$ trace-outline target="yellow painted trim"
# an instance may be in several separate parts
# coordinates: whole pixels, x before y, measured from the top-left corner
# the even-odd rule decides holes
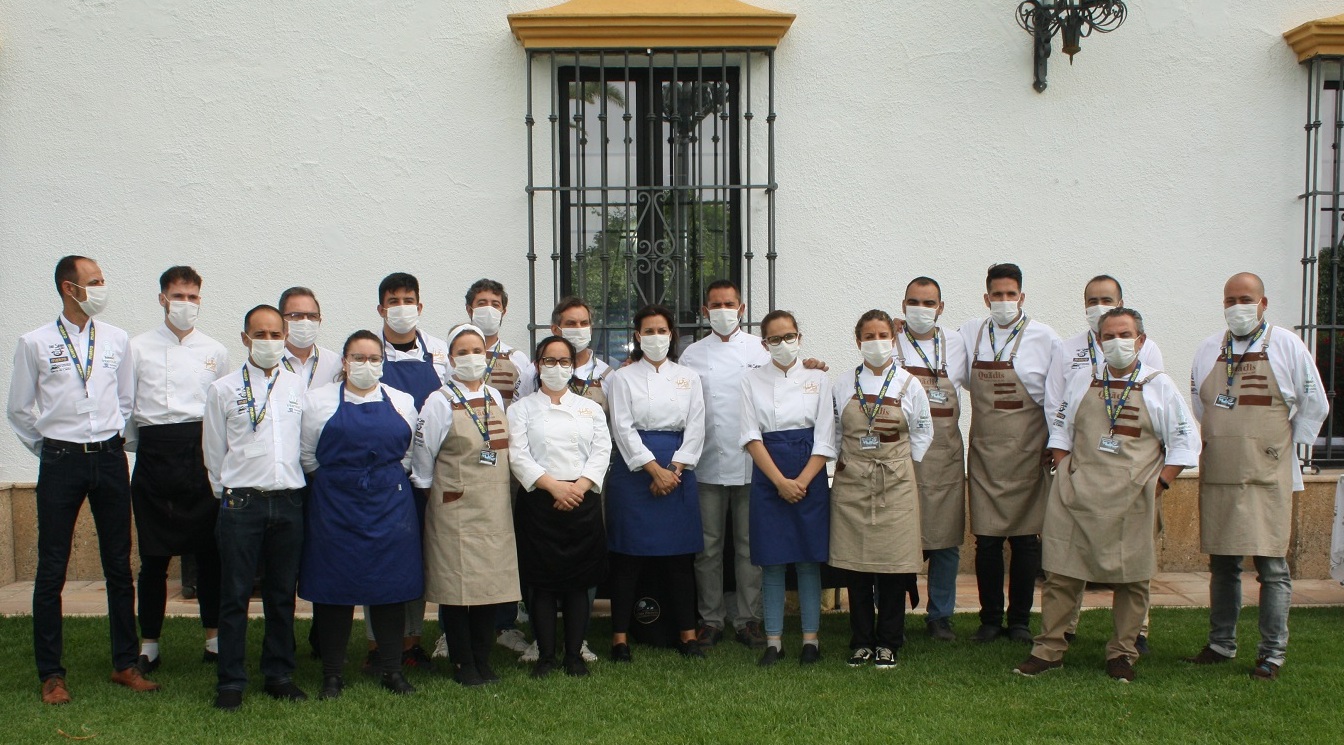
[[[513,34],[526,49],[635,49],[658,48],[774,48],[787,32],[796,15],[761,9],[736,0],[569,0],[558,5],[534,11],[508,15],[508,21]]]
[[[1320,56],[1344,56],[1344,14],[1316,20],[1305,23],[1285,33],[1284,38],[1298,56],[1299,62]]]

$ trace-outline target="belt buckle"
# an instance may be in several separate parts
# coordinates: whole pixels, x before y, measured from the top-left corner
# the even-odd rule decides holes
[[[85,454],[101,452],[103,443],[99,442],[92,443],[82,443],[81,445],[82,449]]]

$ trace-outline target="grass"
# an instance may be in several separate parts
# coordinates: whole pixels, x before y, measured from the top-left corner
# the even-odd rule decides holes
[[[797,667],[796,618],[788,618],[788,660],[771,670],[756,668],[757,653],[727,640],[703,662],[684,661],[670,651],[636,647],[633,667],[597,662],[589,679],[570,679],[561,674],[535,682],[498,647],[495,662],[504,682],[481,689],[464,690],[439,673],[410,675],[418,694],[396,699],[356,671],[363,641],[356,623],[345,696],[340,701],[281,704],[265,697],[255,677],[241,713],[231,715],[212,710],[214,668],[199,661],[199,627],[190,619],[169,619],[165,630],[163,666],[153,677],[165,687],[157,694],[137,695],[108,683],[108,640],[104,618],[66,619],[66,662],[74,703],[64,707],[42,707],[32,661],[30,617],[0,617],[0,742],[70,742],[59,731],[97,743],[232,743],[457,742],[490,743],[572,742],[693,743],[1178,741],[1183,742],[1339,742],[1344,688],[1344,611],[1338,608],[1294,609],[1289,660],[1278,683],[1253,682],[1248,675],[1257,637],[1255,609],[1244,613],[1238,635],[1244,646],[1237,661],[1200,669],[1178,662],[1201,647],[1207,628],[1207,610],[1155,609],[1152,614],[1154,654],[1138,664],[1139,680],[1126,686],[1106,679],[1102,649],[1111,625],[1108,611],[1088,611],[1065,667],[1032,680],[1009,674],[1028,649],[1004,640],[983,647],[964,640],[944,645],[925,638],[919,616],[911,616],[910,638],[894,671],[850,670],[844,663],[849,629],[846,615],[823,616],[823,663],[807,670]],[[315,695],[321,671],[302,640],[297,683]],[[606,650],[607,621],[598,618],[589,636],[595,650]],[[262,627],[253,621],[249,673],[254,676]],[[975,616],[961,615],[953,626],[963,638],[975,629]],[[308,623],[301,620],[298,637],[304,640]]]

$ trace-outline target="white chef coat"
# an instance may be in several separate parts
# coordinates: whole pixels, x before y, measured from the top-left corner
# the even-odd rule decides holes
[[[1089,328],[1063,341],[1063,354],[1056,362],[1058,367],[1057,374],[1064,380],[1060,390],[1061,397],[1071,390],[1073,377],[1077,375],[1087,376],[1089,380],[1099,378],[1106,364],[1100,342]],[[1147,338],[1138,353],[1138,361],[1152,370],[1164,370],[1164,360],[1156,340]],[[1048,399],[1046,403],[1046,409],[1048,413],[1056,412],[1063,401]]]
[[[446,382],[451,374],[448,346],[444,340],[417,330],[417,335],[414,346],[407,352],[398,351],[383,336],[384,348],[383,353],[385,362],[416,361],[423,361],[425,350],[420,349],[420,340],[422,339],[442,382]]]
[[[491,346],[488,351],[498,354],[506,355],[517,371],[513,401],[517,401],[536,391],[536,370],[525,353],[504,343],[502,339],[497,339],[495,345]],[[449,358],[448,375],[452,374],[452,360]],[[487,360],[487,365],[491,361]]]
[[[1240,355],[1250,351],[1265,351],[1286,405],[1290,408],[1290,423],[1294,444],[1312,445],[1329,413],[1329,403],[1314,359],[1302,340],[1291,329],[1270,325],[1263,336],[1248,347],[1246,340],[1233,340],[1233,355]],[[1197,347],[1191,371],[1191,398],[1195,417],[1202,422],[1204,409],[1198,390],[1218,362],[1227,334],[1225,330],[1209,336]],[[1294,491],[1303,490],[1300,463],[1294,450]],[[1265,336],[1269,337],[1268,348],[1264,344]]]
[[[1138,393],[1142,398],[1157,436],[1165,448],[1165,464],[1189,468],[1197,466],[1202,445],[1198,426],[1185,401],[1179,386],[1166,373],[1161,373],[1146,382]],[[1066,395],[1052,418],[1048,448],[1069,451],[1074,449],[1075,419],[1079,405],[1087,395],[1098,395],[1099,391],[1091,389],[1093,378],[1085,374],[1074,374],[1069,377]],[[1138,366],[1136,380],[1143,381],[1158,370],[1141,362]],[[1099,447],[1100,440],[1107,432],[1083,433],[1094,441],[1089,447]],[[1112,388],[1111,392],[1112,400],[1117,403],[1124,390]]]
[[[254,432],[245,395],[241,368],[218,380],[208,389],[204,415],[203,438],[204,457],[212,487],[217,497],[227,488],[249,488],[265,491],[302,488],[305,484],[300,462],[300,443],[301,421],[306,390],[302,379],[278,364],[273,373],[279,376],[267,399],[267,388],[270,382],[264,371],[254,366],[249,359],[246,363],[258,414],[265,403],[266,413]]]
[[[966,353],[967,344],[957,332],[949,333],[938,327],[936,332],[939,342],[935,354],[934,339],[916,341],[930,364],[936,366],[938,370],[947,372],[947,379],[940,377],[940,381],[945,380],[952,384],[954,392],[963,389],[967,382],[969,360]],[[914,345],[905,333],[899,333],[893,345],[893,356],[903,368],[925,366],[925,361],[915,349]]]
[[[415,488],[431,488],[433,484],[436,460],[444,442],[453,426],[453,415],[452,404],[459,399],[446,385],[426,399],[419,414],[413,444],[411,481]],[[485,394],[490,396],[490,416],[498,416],[495,412],[504,410],[503,398],[497,390],[488,385],[482,385],[478,391],[470,391],[462,381],[454,380],[454,386],[463,394],[478,416],[482,415],[482,401]],[[479,444],[484,445],[483,437]]]
[[[679,362],[699,374],[704,393],[706,411],[704,451],[696,468],[698,482],[720,485],[744,485],[751,482],[752,460],[742,449],[742,379],[749,371],[771,365],[771,358],[762,344],[762,339],[739,328],[725,341],[713,333],[689,345],[680,357]]]
[[[701,379],[692,369],[667,359],[656,369],[644,358],[614,371],[607,379],[611,429],[620,454],[631,471],[637,471],[655,458],[641,440],[638,431],[683,431],[683,444],[673,455],[672,460],[692,469],[696,468],[704,449],[706,411]]]
[[[314,345],[306,361],[300,361],[287,347],[281,363],[286,369],[299,375],[310,391],[339,381],[339,376],[343,369],[342,355],[338,352]]]
[[[886,398],[898,397],[903,387],[906,393],[900,398],[900,405],[908,426],[912,461],[920,462],[933,442],[933,425],[927,396],[920,382],[893,362],[896,371],[887,389]],[[855,394],[855,370],[847,370],[838,377],[833,393],[837,418]],[[887,376],[887,369],[883,369],[880,375],[875,375],[867,365],[861,365],[859,384],[864,394],[876,396],[881,390]],[[835,449],[839,450],[843,434],[838,426],[835,431]],[[905,380],[910,380],[908,387]]]
[[[534,491],[537,480],[547,474],[561,481],[574,481],[583,476],[592,481],[596,492],[601,492],[612,451],[611,438],[602,409],[593,401],[567,390],[562,396],[558,405],[552,403],[547,393],[539,391],[513,403],[507,411],[510,437],[509,460],[513,475],[526,490]]]
[[[1065,355],[1062,340],[1052,328],[1032,318],[1021,332],[1021,343],[1013,360],[1015,372],[1021,380],[1029,396],[1042,407],[1048,423],[1052,413],[1045,408],[1048,402],[1062,400],[1064,387],[1062,367],[1055,361]],[[991,319],[972,319],[964,324],[958,331],[966,348],[968,370],[974,360],[994,361],[995,354],[987,327],[982,334],[979,330],[988,323],[992,323]],[[995,343],[998,349],[1003,351],[999,361],[1009,361],[1016,340],[1006,343],[1016,319],[1007,329],[995,327]],[[981,335],[979,347],[975,347],[977,333]]]
[[[799,359],[785,372],[772,363],[748,372],[741,381],[741,415],[739,447],[744,447],[751,442],[764,440],[761,433],[814,428],[812,453],[834,461],[836,457],[835,408],[830,377],[822,370],[808,370]]]
[[[130,340],[135,386],[133,415],[126,432],[128,450],[135,450],[135,428],[146,426],[202,421],[207,391],[212,383],[229,372],[228,354],[225,346],[198,330],[193,330],[180,340],[165,323]]]
[[[338,395],[343,392],[346,403],[357,405],[383,401],[386,392],[395,410],[407,423],[410,432],[414,433],[417,423],[417,414],[412,395],[381,384],[366,396],[361,396],[346,389],[344,383],[332,383],[308,391],[302,413],[300,441],[300,462],[304,473],[311,473],[319,467],[316,450],[326,424],[338,409]],[[410,472],[413,442],[411,437],[402,461],[405,469]]]
[[[91,320],[82,330],[62,315],[61,319],[82,368],[89,355],[89,336],[91,329],[94,336],[93,363],[86,389],[54,320],[21,336],[15,350],[7,409],[8,418],[18,438],[34,455],[39,455],[43,438],[79,443],[101,442],[119,434],[132,414],[134,394],[134,371],[129,359],[128,335],[121,329],[101,321]],[[90,411],[79,413],[87,405]],[[94,403],[85,405],[86,398]]]

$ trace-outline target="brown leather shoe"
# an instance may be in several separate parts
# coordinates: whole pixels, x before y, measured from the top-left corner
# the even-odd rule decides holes
[[[1233,659],[1214,650],[1206,644],[1197,655],[1190,657],[1183,658],[1182,661],[1191,664],[1204,666],[1225,663]]]
[[[124,686],[136,692],[153,692],[159,690],[160,685],[146,678],[137,666],[132,666],[113,673],[110,677],[111,682]]]
[[[49,705],[62,705],[70,703],[72,699],[65,682],[64,678],[58,676],[49,678],[42,682],[41,697],[43,703]]]

